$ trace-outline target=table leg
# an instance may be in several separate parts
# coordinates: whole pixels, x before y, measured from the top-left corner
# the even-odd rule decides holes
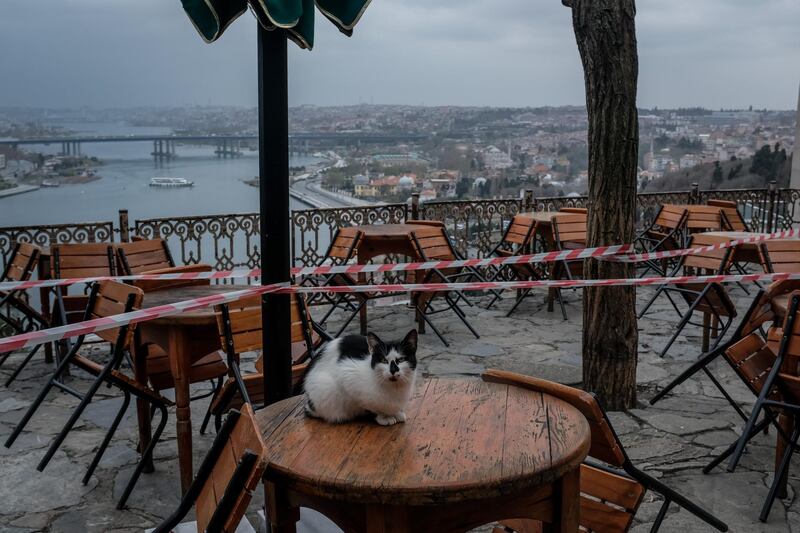
[[[710,342],[711,316],[709,313],[703,313],[703,327],[701,349],[701,353],[706,353],[709,348]]]
[[[289,502],[286,492],[273,483],[266,481],[264,483],[265,507],[265,512],[268,523],[268,529],[267,533],[296,533],[296,524],[300,517],[299,512],[299,508],[292,506]]]
[[[408,514],[405,508],[397,506],[381,505],[370,505],[366,507],[366,522],[365,533],[406,533],[412,531],[409,527]]]
[[[549,530],[554,533],[577,533],[580,521],[580,466],[572,471],[564,475],[561,479],[554,483],[554,491],[553,498],[555,511],[553,517],[553,521],[549,526]]]
[[[179,464],[182,494],[187,491],[193,479],[191,415],[190,407],[189,372],[191,364],[189,353],[186,348],[189,344],[184,328],[176,327],[170,327],[168,336],[170,367],[175,387],[176,420]]]

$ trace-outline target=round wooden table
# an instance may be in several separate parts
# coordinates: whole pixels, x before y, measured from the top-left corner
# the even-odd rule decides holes
[[[168,353],[170,369],[175,385],[176,423],[178,455],[182,490],[187,490],[193,478],[191,417],[189,372],[192,364],[210,353],[221,348],[215,313],[213,306],[188,312],[159,318],[141,323],[139,327],[143,342],[153,342]],[[143,309],[211,295],[217,293],[248,288],[240,285],[204,285],[182,287],[149,292],[144,293]],[[140,441],[149,442],[149,414],[142,413],[142,408],[149,409],[145,403],[139,407]],[[144,381],[147,377],[137,372],[137,380]],[[144,365],[137,363],[137,371]]]
[[[474,379],[422,379],[407,411],[408,422],[384,428],[370,419],[334,425],[304,416],[302,396],[291,397],[255,413],[269,452],[265,480],[266,509],[274,531],[294,532],[300,506],[319,510],[348,532],[430,532],[463,531],[501,519],[531,518],[550,523],[554,531],[576,532],[579,520],[579,467],[588,452],[591,438],[588,422],[576,408],[554,397],[506,385],[487,383]]]
[[[365,264],[375,257],[390,254],[406,256],[416,261],[423,260],[419,256],[414,245],[412,236],[414,231],[425,225],[410,223],[363,225],[357,228],[364,233],[357,250],[357,260],[359,264]],[[360,314],[360,327],[362,336],[367,334],[367,305],[361,307]],[[366,283],[366,276],[359,274],[359,283]]]

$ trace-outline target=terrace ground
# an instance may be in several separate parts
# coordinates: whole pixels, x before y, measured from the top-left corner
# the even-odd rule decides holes
[[[634,463],[722,518],[734,532],[800,532],[800,506],[794,501],[800,485],[800,466],[796,459],[790,479],[789,499],[777,501],[766,525],[756,519],[772,478],[775,432],[757,437],[734,474],[720,468],[705,476],[700,469],[737,437],[742,421],[706,378],[691,379],[654,407],[646,401],[690,363],[699,351],[700,330],[689,326],[664,359],[657,356],[677,322],[677,316],[663,297],[639,323],[639,407],[625,413],[611,413],[613,423]],[[43,474],[34,468],[75,404],[73,397],[53,392],[11,450],[0,446],[0,530],[8,532],[140,532],[167,516],[178,504],[179,483],[173,412],[164,437],[155,452],[156,473],[143,475],[130,498],[127,510],[117,511],[114,505],[137,460],[135,414],[131,409],[88,486],[79,481],[121,401],[112,389],[102,389],[103,394],[91,405]],[[432,318],[452,344],[448,349],[430,332],[420,337],[419,368],[423,374],[441,376],[477,376],[486,368],[506,369],[574,385],[581,381],[581,310],[579,293],[565,292],[569,320],[563,321],[559,311],[547,312],[542,291],[527,299],[511,318],[504,317],[513,300],[510,292],[492,310],[485,310],[487,299],[474,298],[475,305],[464,310],[482,337],[476,341],[451,312]],[[0,438],[4,441],[52,369],[39,358],[9,389],[0,389]],[[413,326],[413,313],[404,303],[385,304],[370,308],[370,329],[387,338],[400,336]],[[673,505],[661,531],[712,531],[703,522]],[[712,365],[717,375],[738,400],[750,407],[754,398],[724,362]],[[632,530],[638,533],[648,531],[660,506],[660,496],[648,492]],[[199,464],[213,438],[213,429],[203,437],[196,433],[206,402],[194,402],[195,466]],[[730,290],[743,314],[752,298],[736,287]],[[0,372],[6,377],[22,354],[15,354]],[[642,288],[638,296],[639,307],[652,295],[653,288]],[[251,505],[250,522],[263,499],[259,491]],[[69,380],[86,384],[85,376],[75,373]]]

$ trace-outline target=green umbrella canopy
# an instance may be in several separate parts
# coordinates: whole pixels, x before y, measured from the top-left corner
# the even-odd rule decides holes
[[[247,10],[248,5],[262,26],[266,29],[282,28],[286,30],[289,37],[301,47],[309,49],[313,48],[315,7],[344,33],[349,36],[371,0],[248,0],[192,0],[181,0],[185,11],[204,40],[210,42],[217,40],[231,23]]]

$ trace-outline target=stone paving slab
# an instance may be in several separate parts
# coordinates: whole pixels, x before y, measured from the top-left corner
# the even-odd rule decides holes
[[[679,319],[666,301],[659,300],[639,323],[640,347],[638,372],[639,406],[627,413],[611,413],[612,422],[637,466],[699,503],[728,523],[734,532],[800,532],[800,506],[794,501],[800,484],[800,460],[794,459],[788,499],[777,501],[767,524],[758,522],[759,510],[768,490],[774,458],[774,431],[757,437],[735,473],[729,474],[722,467],[705,476],[700,469],[737,437],[742,421],[710,382],[701,376],[689,380],[653,407],[646,401],[687,366],[699,351],[700,331],[689,326],[664,359],[658,355]],[[80,480],[121,400],[114,389],[102,389],[100,397],[92,404],[43,473],[36,472],[35,466],[77,402],[66,394],[53,392],[11,449],[0,446],[0,532],[141,532],[169,514],[179,503],[174,411],[155,453],[156,473],[142,475],[124,511],[115,510],[115,504],[137,460],[135,414],[131,407],[91,481],[84,487]],[[564,321],[559,310],[547,312],[542,292],[527,299],[512,317],[504,317],[514,300],[511,293],[489,311],[484,308],[488,300],[472,297],[475,306],[463,308],[469,320],[482,336],[478,340],[449,312],[432,317],[452,346],[447,348],[430,331],[420,337],[419,369],[425,375],[475,376],[487,368],[507,369],[573,385],[581,382],[581,294],[566,292],[568,320]],[[9,389],[0,387],[0,439],[4,442],[52,369],[38,356]],[[370,328],[385,338],[400,337],[414,325],[412,311],[403,304],[370,307]],[[672,505],[661,531],[699,532],[712,530],[691,514]],[[749,409],[755,398],[721,360],[711,366],[729,391]],[[213,439],[213,433],[198,435],[199,421],[207,405],[208,399],[193,402],[195,465],[199,464]],[[661,496],[648,492],[632,530],[637,533],[648,531],[661,505]],[[731,290],[739,310],[744,313],[751,299],[738,288]],[[13,354],[0,372],[4,381],[23,354]],[[259,488],[249,512],[251,523],[258,524],[255,512],[264,500]],[[82,389],[89,383],[86,376],[76,371],[68,382]],[[652,294],[652,288],[639,289],[640,307]],[[254,356],[249,356],[243,365],[249,369]],[[92,348],[91,355],[99,355],[98,348]]]

